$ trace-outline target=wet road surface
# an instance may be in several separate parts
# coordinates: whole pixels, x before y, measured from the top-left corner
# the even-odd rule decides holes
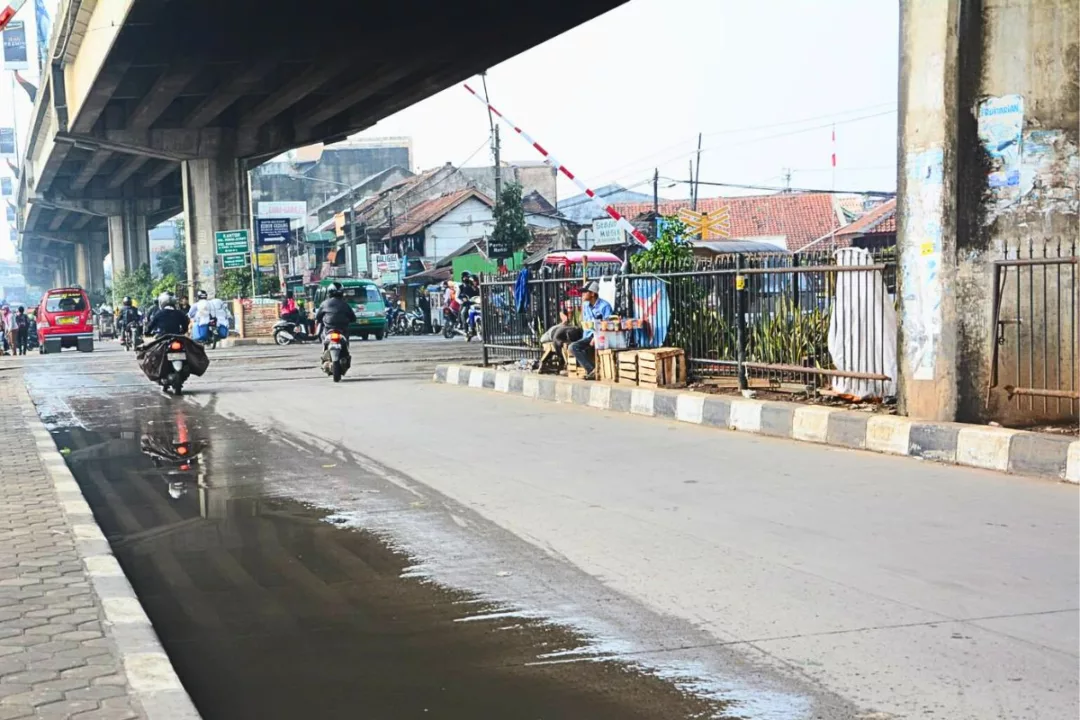
[[[581,633],[534,612],[523,612],[475,593],[443,586],[418,573],[414,560],[356,522],[357,512],[392,513],[373,473],[349,462],[319,462],[325,451],[274,438],[213,412],[214,396],[203,391],[204,405],[163,397],[132,371],[133,360],[108,349],[87,358],[68,354],[28,369],[29,383],[40,409],[193,700],[205,718],[294,718],[306,716],[376,718],[576,718],[603,719],[728,717],[725,698],[694,690],[692,677],[661,677],[636,663],[595,650]],[[212,365],[214,382],[249,382],[260,372],[313,374],[292,348],[230,368],[227,355]],[[350,492],[361,497],[348,516],[333,514],[339,503],[324,506],[298,501],[290,488],[332,474],[348,479]],[[384,380],[430,373],[431,360],[402,360],[389,353],[355,376]],[[420,355],[446,352],[421,346]]]

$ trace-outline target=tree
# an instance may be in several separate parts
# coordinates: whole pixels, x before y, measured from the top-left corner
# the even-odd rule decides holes
[[[119,304],[123,297],[129,296],[139,305],[147,305],[152,301],[154,285],[149,265],[145,264],[132,271],[119,273],[114,277],[112,291],[114,304]]]
[[[675,216],[664,217],[660,236],[647,248],[631,257],[631,267],[635,273],[666,272],[688,271],[693,264],[693,251],[691,246],[682,240],[687,230],[686,225]]]
[[[250,267],[224,270],[219,277],[217,296],[223,298],[247,298],[252,296],[252,276]],[[275,275],[263,275],[260,279],[260,295],[273,295],[280,293],[280,281]]]
[[[512,252],[523,248],[531,238],[526,225],[524,211],[522,203],[522,186],[517,183],[509,183],[503,188],[494,210],[495,227],[492,233],[492,241]]]

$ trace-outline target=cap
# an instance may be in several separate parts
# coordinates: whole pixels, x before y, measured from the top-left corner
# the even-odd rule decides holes
[[[580,289],[584,292],[591,292],[599,295],[599,290],[600,290],[598,282],[592,281],[587,283]]]

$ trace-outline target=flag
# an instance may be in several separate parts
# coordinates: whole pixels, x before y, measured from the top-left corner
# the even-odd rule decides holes
[[[22,77],[18,70],[14,71],[14,76],[19,85],[27,92],[32,103],[36,101],[36,98],[38,89],[36,85]]]
[[[26,0],[0,0],[0,30],[2,30],[14,16],[16,12],[20,9]]]
[[[20,176],[19,168],[12,162],[10,158],[5,158],[7,164],[12,173],[16,180],[18,180]]]
[[[45,68],[49,45],[49,39],[51,31],[51,19],[44,5],[44,0],[35,0],[35,18],[37,45],[39,60],[39,70]]]
[[[832,143],[831,166],[835,169],[837,165],[836,144],[836,139],[835,126],[832,126],[832,132],[831,139]]]

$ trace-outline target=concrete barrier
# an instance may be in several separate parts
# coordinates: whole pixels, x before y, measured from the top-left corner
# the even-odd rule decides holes
[[[509,371],[443,364],[435,370],[434,382],[449,384],[611,411],[848,448],[915,457],[927,460],[1080,483],[1080,440],[1073,438],[994,427],[924,422],[909,418],[850,411],[837,408],[672,390],[649,389]]]

